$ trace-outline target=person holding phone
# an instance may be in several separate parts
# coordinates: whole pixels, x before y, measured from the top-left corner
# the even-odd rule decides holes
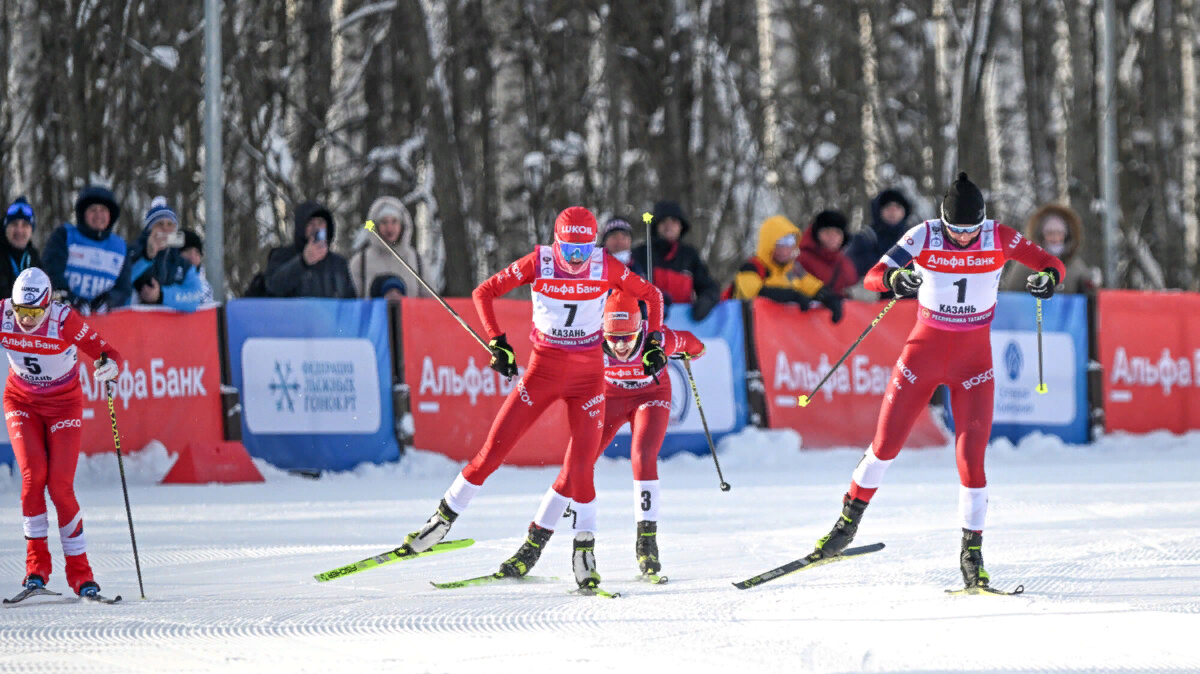
[[[330,250],[330,244],[335,238],[335,221],[331,211],[317,202],[311,201],[300,204],[295,210],[293,240],[291,244],[275,248],[269,253],[264,285],[269,297],[356,298],[355,287],[346,258]]]
[[[168,204],[164,196],[154,198],[145,216],[143,232],[130,251],[128,261],[138,304],[159,305],[183,311],[193,311],[205,301],[207,283],[199,272],[181,252],[185,242],[185,235],[179,224],[178,217]]]

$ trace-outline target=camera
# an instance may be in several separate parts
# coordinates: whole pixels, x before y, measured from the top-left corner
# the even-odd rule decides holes
[[[184,233],[180,230],[175,230],[177,231],[168,234],[166,238],[166,245],[171,248],[182,248],[185,241]]]

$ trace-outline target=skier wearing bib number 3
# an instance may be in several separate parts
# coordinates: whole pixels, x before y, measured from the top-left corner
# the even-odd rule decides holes
[[[576,206],[562,211],[555,220],[553,246],[540,246],[478,286],[472,295],[490,342],[492,369],[509,378],[518,374],[514,352],[497,321],[493,306],[494,299],[524,284],[532,284],[533,315],[532,350],[529,365],[502,406],[481,449],[450,486],[435,513],[419,531],[406,536],[404,547],[420,553],[440,542],[486,480],[496,470],[523,435],[554,401],[565,400],[571,433],[571,447],[564,460],[569,487],[561,497],[575,503],[579,524],[574,543],[575,574],[580,587],[597,587],[599,580],[593,552],[596,515],[594,480],[594,457],[605,424],[604,361],[601,349],[604,305],[609,291],[616,288],[648,303],[650,337],[641,363],[646,375],[656,374],[667,364],[662,345],[663,300],[660,292],[596,244],[598,222],[588,209]]]
[[[865,276],[865,288],[878,292],[891,291],[901,297],[918,297],[918,321],[910,334],[890,379],[874,439],[854,472],[849,492],[843,496],[843,512],[830,533],[818,542],[812,561],[838,556],[853,539],[865,509],[937,385],[948,385],[956,424],[956,455],[960,479],[959,508],[962,530],[960,565],[965,587],[988,589],[989,577],[983,566],[981,547],[988,499],[983,457],[992,427],[994,390],[990,327],[997,301],[998,283],[1006,260],[1015,260],[1037,271],[1027,279],[1027,291],[1039,299],[1049,299],[1066,273],[1062,262],[1010,228],[986,218],[985,205],[981,191],[962,172],[943,198],[940,220],[929,220],[909,230]]]
[[[0,343],[5,348],[11,368],[3,399],[6,422],[22,480],[21,502],[27,550],[25,592],[33,592],[44,587],[51,575],[51,557],[48,544],[47,490],[56,508],[68,586],[81,597],[93,597],[100,593],[87,557],[81,510],[74,494],[74,477],[81,449],[82,431],[82,398],[77,357],[79,350],[96,359],[95,380],[109,386],[116,377],[121,355],[75,312],[63,304],[51,300],[51,281],[41,269],[31,268],[21,272],[14,284],[11,298],[0,301]]]

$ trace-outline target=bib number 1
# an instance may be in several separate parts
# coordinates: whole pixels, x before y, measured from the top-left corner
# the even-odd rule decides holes
[[[965,277],[951,284],[958,288],[957,303],[964,303],[966,298],[966,293],[967,279]]]

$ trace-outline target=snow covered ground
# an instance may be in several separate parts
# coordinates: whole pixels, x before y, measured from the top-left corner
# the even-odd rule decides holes
[[[570,596],[569,535],[554,538],[534,573],[563,581],[445,591],[427,583],[489,573],[515,549],[555,469],[501,469],[451,532],[478,540],[474,547],[318,584],[311,575],[389,549],[427,516],[459,467],[441,457],[415,452],[396,465],[309,480],[267,470],[267,485],[155,486],[171,462],[160,446],[141,453],[127,467],[148,600],[139,599],[114,457],[84,460],[78,483],[93,564],[106,594],[122,594],[128,602],[114,606],[63,604],[0,609],[0,671],[129,672],[487,672],[590,671],[905,672],[1200,671],[1200,436],[1110,437],[1088,449],[1035,436],[1016,448],[1000,442],[989,451],[991,503],[984,553],[996,585],[1027,587],[1021,597],[947,597],[942,590],[958,584],[957,477],[951,450],[908,451],[893,465],[859,532],[858,542],[887,542],[881,553],[805,572],[742,592],[729,584],[806,553],[833,522],[859,451],[799,452],[796,434],[750,430],[722,444],[722,467],[733,491],[721,493],[709,457],[679,457],[663,463],[664,511],[659,532],[668,585],[635,583],[633,499],[628,461],[604,461],[598,469],[601,511],[597,557],[606,588],[626,594],[617,600]],[[14,593],[24,569],[17,478],[0,479],[0,576]],[[51,588],[62,590],[61,557],[56,554]]]

